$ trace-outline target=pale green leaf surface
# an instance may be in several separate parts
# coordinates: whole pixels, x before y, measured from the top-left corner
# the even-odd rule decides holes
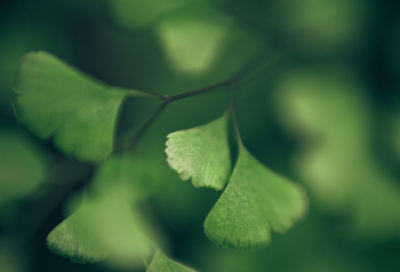
[[[276,84],[277,99],[275,103],[284,124],[295,133],[302,135],[304,140],[303,147],[296,156],[295,165],[299,175],[308,187],[315,201],[316,207],[336,213],[345,215],[349,223],[349,233],[360,242],[375,242],[400,236],[400,187],[395,177],[379,164],[374,153],[374,146],[371,122],[372,113],[369,104],[368,98],[365,94],[368,87],[364,85],[350,68],[341,66],[305,67],[301,66],[283,74]]]
[[[359,173],[365,174],[370,169],[364,165],[368,160],[368,146],[370,141],[368,104],[361,85],[353,78],[352,71],[345,67],[321,67],[312,70],[308,67],[299,67],[281,76],[277,84],[277,109],[285,125],[296,133],[300,133],[311,140],[306,142],[305,146],[297,156],[296,161],[296,168],[320,206],[331,210],[347,212],[349,208],[349,202],[355,202],[355,193],[359,192],[358,183],[364,183],[367,177],[358,177]]]
[[[86,220],[91,220],[92,217],[100,216],[101,212],[96,206],[92,207],[91,206],[82,208],[58,225],[47,237],[47,244],[51,251],[64,257],[69,259],[73,262],[82,263],[91,263],[100,261],[106,258],[111,253],[105,248],[99,246],[99,242],[87,231]]]
[[[206,234],[215,244],[235,250],[246,251],[260,250],[264,248],[269,244],[271,236],[271,229],[277,232],[285,232],[294,225],[297,221],[303,217],[307,210],[308,202],[306,197],[302,189],[284,178],[272,172],[255,159],[244,147],[240,145],[239,155],[237,163],[229,183],[227,187],[207,217],[204,225]]]
[[[13,104],[17,119],[21,122],[31,131],[39,137],[45,139],[53,135],[55,147],[67,154],[74,154],[78,159],[95,162],[100,161],[110,154],[112,150],[115,123],[119,108],[125,96],[129,94],[141,96],[141,92],[109,86],[82,73],[53,56],[45,52],[32,52],[25,55],[21,61],[18,71],[14,90],[17,95]]]
[[[175,132],[168,135],[168,140],[166,144],[167,161],[171,168],[178,172],[182,180],[187,180],[192,177],[192,182],[195,187],[207,187],[219,190],[223,188],[229,177],[231,166],[229,151],[227,129],[227,115],[224,116],[212,122],[205,125],[186,130]]]
[[[201,4],[163,17],[157,25],[157,33],[164,53],[172,68],[179,72],[195,75],[200,74],[204,72],[215,63],[219,56],[225,43],[230,39],[233,32],[234,19],[211,6],[206,3]]]
[[[157,251],[154,256],[146,272],[193,272],[195,271],[178,263],[168,258],[163,254],[161,252]]]
[[[140,214],[123,198],[101,198],[85,197],[82,206],[72,215],[61,223],[48,235],[47,240],[48,246],[52,251],[69,259],[73,262],[84,263],[89,263],[101,261],[107,257],[107,262],[124,267],[140,267],[142,263],[142,258],[150,255],[152,251],[149,229]]]

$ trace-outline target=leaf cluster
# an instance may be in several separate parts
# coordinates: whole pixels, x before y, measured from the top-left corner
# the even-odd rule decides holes
[[[206,234],[214,243],[231,249],[245,251],[262,249],[269,244],[271,236],[270,231],[285,232],[304,215],[307,209],[307,200],[301,188],[265,167],[247,151],[240,139],[233,101],[231,109],[219,119],[202,126],[169,134],[166,145],[167,161],[183,180],[191,178],[194,187],[205,187],[222,190],[230,178],[229,184],[208,216],[204,225]],[[90,162],[102,162],[112,153],[114,142],[114,130],[120,107],[126,97],[150,98],[163,100],[162,104],[143,126],[133,132],[134,136],[140,134],[169,103],[233,81],[229,80],[208,87],[172,97],[146,92],[111,86],[87,76],[46,52],[34,52],[26,55],[22,60],[19,68],[15,87],[16,97],[13,105],[18,119],[34,134],[43,139],[52,137],[54,145],[66,155],[73,155],[78,159]],[[152,251],[159,249],[161,244],[155,241],[156,233],[139,211],[137,204],[151,195],[159,179],[144,162],[127,157],[114,155],[101,164],[91,185],[86,188],[80,208],[51,232],[48,237],[48,244],[51,250],[75,262],[96,262],[106,258],[107,262],[131,265],[135,266],[141,258],[148,259]],[[239,150],[236,165],[231,176],[231,160],[228,139],[228,122],[231,116],[235,120]],[[149,270],[165,262],[170,263],[157,252]],[[128,133],[122,148],[132,139]]]

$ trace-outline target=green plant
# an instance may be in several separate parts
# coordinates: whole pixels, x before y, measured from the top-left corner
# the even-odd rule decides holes
[[[151,117],[138,128],[122,136],[117,144],[121,146],[119,153],[124,152],[143,134],[145,130],[170,103],[221,86],[228,86],[231,98],[230,110],[217,120],[202,126],[168,135],[167,148],[168,162],[184,181],[191,178],[194,187],[207,187],[220,190],[230,181],[225,191],[205,221],[205,232],[214,243],[235,250],[249,251],[262,249],[270,243],[270,229],[283,233],[305,215],[308,201],[300,188],[266,168],[247,151],[241,139],[235,111],[235,92],[242,79],[241,75],[210,86],[171,97],[148,92],[115,87],[100,82],[81,73],[48,53],[34,52],[26,55],[21,61],[14,89],[17,95],[13,104],[17,118],[33,133],[43,139],[52,137],[54,145],[65,154],[90,163],[102,163],[108,156],[113,155],[100,168],[83,201],[82,207],[52,231],[48,237],[48,246],[55,252],[77,262],[97,262],[109,256],[119,262],[131,259],[149,258],[153,249],[160,249],[154,239],[154,232],[141,225],[145,220],[129,209],[129,204],[144,198],[149,194],[145,178],[134,180],[143,172],[150,170],[134,166],[135,162],[123,157],[115,160],[113,153],[114,130],[119,108],[125,97],[158,99],[162,101]],[[228,136],[228,121],[232,117],[239,149],[238,158],[232,176]]]
[[[384,141],[387,137],[397,143],[399,117],[391,112],[381,100],[387,95],[370,81],[377,80],[387,82],[392,68],[374,65],[385,58],[381,47],[373,55],[374,42],[397,49],[395,42],[372,31],[395,23],[377,19],[374,1],[352,0],[103,0],[56,1],[40,0],[22,5],[9,4],[24,13],[0,8],[8,29],[0,29],[0,77],[1,113],[0,148],[0,270],[10,272],[26,272],[30,270],[104,271],[193,271],[165,257],[171,255],[205,271],[374,271],[395,270],[397,259],[391,252],[400,232],[400,188],[396,174],[395,153],[399,151]],[[302,188],[268,169],[265,165],[305,185],[312,204],[307,219],[285,235],[272,234],[286,232],[308,212],[308,200]],[[10,90],[18,59],[25,53],[17,72],[13,98],[5,90]],[[31,245],[35,246],[35,263],[30,263],[27,257]],[[396,56],[389,48],[392,65],[397,63]],[[384,135],[388,125],[393,126],[391,134]],[[13,119],[11,104],[15,115],[22,126]],[[261,251],[247,254],[235,251]],[[24,136],[23,126],[31,135]],[[96,263],[90,266],[73,263]],[[179,183],[178,178],[192,182]]]

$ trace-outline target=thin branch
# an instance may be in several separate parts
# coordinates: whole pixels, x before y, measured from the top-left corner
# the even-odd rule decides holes
[[[204,92],[214,89],[218,87],[230,84],[232,96],[231,101],[231,111],[233,112],[235,119],[236,119],[234,98],[236,92],[237,84],[239,79],[243,78],[253,70],[255,66],[259,66],[260,62],[264,62],[264,57],[267,53],[264,49],[261,53],[249,61],[249,63],[236,73],[236,75],[230,78],[214,84],[198,89],[197,89],[173,96],[164,95],[156,94],[158,98],[162,98],[164,102],[140,125],[131,131],[126,133],[119,138],[117,148],[115,148],[117,152],[125,149],[135,144],[140,138],[148,128],[169,103]],[[237,123],[237,119],[236,122],[236,127],[239,141],[241,142],[240,134]],[[273,64],[276,61],[272,61]],[[271,65],[270,61],[268,64]]]
[[[250,62],[241,69],[232,77],[226,80],[198,89],[187,92],[177,95],[170,97],[166,95],[164,97],[164,101],[172,102],[180,99],[184,98],[216,88],[236,81],[244,77],[251,72],[254,67],[259,65],[264,61],[264,57],[269,53],[263,49],[262,52],[249,61]],[[278,54],[278,58],[274,56],[273,60],[269,62],[268,63],[268,67],[269,66],[277,61],[275,60],[280,58]]]
[[[243,85],[250,81],[252,81],[261,76],[262,74],[263,76],[266,72],[265,70],[269,69],[271,66],[275,66],[275,64],[279,62],[279,63],[282,62],[283,58],[283,56],[281,54],[277,53],[270,58],[270,61],[264,63],[255,69],[245,74],[241,77],[241,84],[243,84]]]
[[[242,67],[236,74],[235,78],[240,79],[241,79],[254,70],[254,68],[260,65],[260,64],[264,64],[265,60],[265,57],[269,55],[269,56],[274,54],[264,49],[263,50],[262,48],[260,53],[255,55],[254,57],[249,60],[247,64]]]
[[[166,107],[169,103],[169,101],[165,101],[158,107],[154,113],[142,127],[137,131],[133,141],[131,142],[131,146],[132,145],[140,139],[145,132],[157,118]]]
[[[230,13],[241,21],[245,26],[246,24],[248,28],[252,29],[261,35],[262,39],[270,44],[272,41],[275,46],[281,45],[281,39],[270,25],[268,26],[262,23],[258,22],[251,17],[245,14],[239,9],[228,1],[223,0],[216,4],[221,8]]]
[[[161,100],[165,100],[165,99],[164,95],[159,94],[154,92],[141,90],[131,89],[127,89],[130,91],[133,91],[127,95],[138,96],[134,94],[136,93],[134,92],[138,92],[148,95],[145,97],[150,98]]]
[[[114,86],[108,86],[104,88],[107,90],[124,90],[125,92],[128,91],[127,95],[130,96],[138,97],[138,94],[139,93],[143,94],[139,97],[154,99],[163,100],[165,100],[165,97],[162,95],[154,92],[142,90],[133,89],[129,88]]]
[[[212,85],[210,85],[206,87],[194,90],[181,94],[173,96],[168,98],[169,100],[169,102],[175,101],[189,96],[213,89],[217,87],[222,86],[231,82],[232,82],[233,78],[219,82]]]
[[[230,3],[227,3],[227,1],[220,1],[220,8],[224,9],[229,12],[234,16],[238,18],[244,23],[248,25],[251,28],[262,34],[263,38],[266,39],[267,33],[269,34],[270,30],[265,28],[265,27],[252,19],[244,14],[240,11],[234,6]]]
[[[150,116],[141,124],[134,129],[120,136],[118,142],[117,146],[115,147],[115,151],[120,151],[124,150],[129,147],[133,146],[141,137],[145,132],[161,113],[169,103],[187,97],[209,90],[213,89],[217,87],[222,86],[229,83],[235,79],[229,79],[206,87],[194,90],[181,94],[170,97],[168,95],[164,95],[163,98],[164,102],[158,106]]]
[[[119,141],[118,139],[119,144],[116,148],[116,151],[121,151],[129,147],[129,146],[133,146],[141,137],[150,126],[156,119],[169,103],[170,102],[167,98],[163,103],[159,105],[145,121],[134,129],[120,136]]]

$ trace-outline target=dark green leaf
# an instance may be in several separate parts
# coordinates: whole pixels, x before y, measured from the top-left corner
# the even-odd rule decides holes
[[[4,212],[5,213],[12,212],[12,210],[17,201],[22,199],[28,196],[37,190],[44,180],[45,174],[45,161],[43,156],[38,151],[30,141],[19,134],[2,131],[0,131],[0,216],[0,220]]]

